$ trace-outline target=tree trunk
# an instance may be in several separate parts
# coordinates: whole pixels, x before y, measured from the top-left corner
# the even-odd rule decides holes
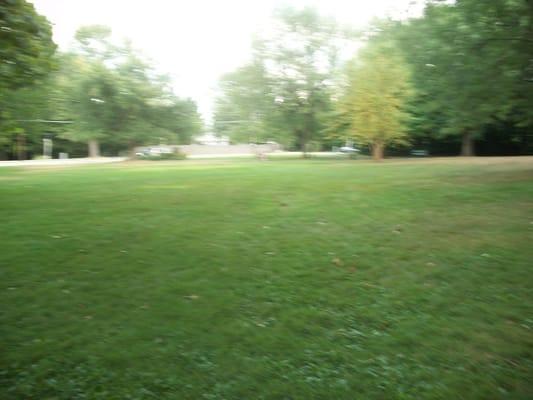
[[[306,158],[308,157],[307,150],[307,140],[306,136],[302,136],[300,140],[300,145],[302,153],[302,158]],[[305,134],[306,133],[302,134],[305,135]]]
[[[377,143],[373,143],[372,148],[372,155],[373,159],[377,161],[381,161],[383,159],[384,155],[384,147],[383,143],[379,142],[375,142]]]
[[[301,151],[302,149],[302,158],[308,158],[309,154],[308,156],[307,149],[307,143],[303,143],[302,146]]]
[[[462,136],[461,156],[464,156],[469,157],[474,156],[474,143],[473,136],[471,132],[464,132]]]
[[[136,145],[133,141],[129,141],[128,144],[128,157],[132,159],[136,158]]]
[[[26,155],[26,139],[24,133],[19,133],[17,136],[17,156],[18,160],[24,160],[27,158]]]
[[[93,158],[95,157],[99,157],[100,155],[100,150],[98,141],[94,139],[92,139],[88,141],[88,147],[89,157]]]

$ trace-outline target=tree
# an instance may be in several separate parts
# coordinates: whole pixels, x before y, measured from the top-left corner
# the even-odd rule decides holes
[[[190,144],[193,138],[201,133],[204,129],[202,119],[198,111],[198,108],[195,102],[191,98],[182,99],[175,96],[173,103],[160,111],[161,117],[156,119],[171,132],[172,132],[174,141],[179,144]]]
[[[172,141],[190,141],[190,136],[201,130],[201,121],[196,109],[196,105],[190,100],[183,100],[174,95],[168,78],[156,73],[148,62],[142,58],[129,42],[118,45],[112,43],[109,29],[101,26],[80,27],[76,35],[78,47],[74,53],[64,57],[64,68],[66,79],[60,77],[64,91],[64,107],[70,115],[73,123],[63,136],[76,141],[88,141],[90,157],[99,155],[99,142],[104,142],[120,148],[127,148],[131,154],[136,146],[165,140]]]
[[[30,86],[22,87],[18,89],[8,91],[9,96],[5,97],[0,106],[4,115],[10,117],[4,119],[1,124],[2,134],[0,138],[0,152],[7,153],[14,155],[19,159],[24,159],[33,154],[40,153],[43,135],[55,131],[56,127],[52,124],[43,121],[48,121],[54,111],[50,99],[51,94],[54,89],[54,84],[52,76],[37,80]]]
[[[279,122],[283,124],[294,139],[295,145],[305,153],[309,142],[314,139],[320,138],[327,123],[324,119],[331,104],[332,80],[333,72],[337,65],[338,50],[336,40],[339,33],[334,21],[320,16],[313,8],[305,8],[300,11],[292,9],[283,9],[278,14],[279,27],[275,35],[270,41],[266,41],[266,51],[265,55],[267,70],[271,76],[272,86],[272,92],[278,108]]]
[[[461,154],[467,156],[474,154],[474,139],[480,136],[487,126],[507,120],[511,128],[533,126],[533,94],[532,86],[533,66],[530,55],[533,51],[533,3],[528,1],[498,0],[483,2],[468,0],[459,0],[454,4],[429,3],[422,18],[406,22],[395,29],[395,36],[414,72],[414,79],[419,98],[416,110],[418,125],[432,135],[457,135],[461,137]]]
[[[0,61],[0,90],[15,89],[29,85],[38,79],[47,75],[53,67],[53,57],[56,47],[52,40],[51,26],[48,20],[36,12],[33,5],[23,0],[10,0],[0,2]]]
[[[220,94],[217,98],[215,104],[214,127],[216,133],[221,136],[226,134],[233,143],[251,143],[274,139],[272,131],[269,127],[269,122],[272,117],[274,99],[271,93],[264,65],[259,58],[255,58],[253,62],[223,76],[220,82]]]
[[[308,8],[297,10],[287,8],[279,11],[276,16],[276,29],[271,37],[255,40],[253,62],[222,78],[221,85],[222,94],[217,100],[215,123],[215,128],[219,134],[228,134],[236,140],[242,141],[274,139],[306,152],[310,140],[320,139],[326,125],[327,110],[331,108],[332,75],[337,63],[337,41],[338,31],[334,21],[320,17],[314,9]]]
[[[106,138],[110,134],[113,123],[116,117],[113,108],[113,102],[118,94],[118,89],[114,75],[101,63],[91,63],[80,57],[65,58],[65,62],[69,62],[71,66],[64,66],[68,71],[67,79],[64,80],[63,93],[64,106],[69,117],[73,122],[63,136],[70,140],[87,142],[89,157],[98,157],[100,153],[99,141]]]
[[[408,116],[406,105],[413,93],[409,70],[401,56],[392,43],[375,38],[362,50],[360,55],[349,63],[347,69],[347,84],[338,103],[338,125],[343,128],[339,133],[346,139],[355,139],[358,143],[369,145],[374,159],[379,160],[383,158],[385,148],[388,144],[405,142],[406,136],[406,123]]]
[[[51,27],[47,19],[37,13],[32,5],[23,0],[0,1],[0,148],[0,153],[18,153],[18,159],[26,158],[27,127],[18,120],[27,118],[27,109],[36,109],[29,100],[33,97],[37,98],[36,105],[42,104],[42,92],[38,90],[33,92],[28,89],[20,91],[45,79],[54,66],[53,56],[56,47],[52,40]],[[26,109],[16,105],[18,100],[23,100]]]

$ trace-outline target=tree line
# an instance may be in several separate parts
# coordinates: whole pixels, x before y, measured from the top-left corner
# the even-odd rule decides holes
[[[377,160],[383,157],[385,149],[392,154],[405,154],[414,147],[435,154],[461,154],[467,156],[479,154],[531,154],[533,150],[533,2],[525,0],[458,0],[454,2],[428,1],[421,17],[398,21],[389,19],[374,22],[368,29],[358,32],[342,27],[310,8],[301,10],[285,9],[277,13],[274,32],[267,37],[256,37],[251,61],[221,78],[215,106],[214,129],[218,135],[227,135],[233,142],[277,140],[289,148],[305,151],[312,149],[327,149],[349,142],[369,150]],[[353,40],[364,45],[348,60],[343,60],[340,55]]]
[[[68,51],[59,51],[53,42],[50,23],[35,11],[32,5],[23,0],[11,0],[0,4],[0,158],[13,158],[24,159],[41,154],[43,138],[54,139],[54,149],[80,156],[89,155],[131,153],[136,145],[161,143],[190,143],[192,137],[202,131],[202,121],[193,100],[176,96],[172,91],[170,78],[161,74],[127,41],[117,43],[112,39],[111,30],[104,26],[83,26],[75,33],[75,47]]]
[[[386,154],[408,154],[411,149],[422,149],[436,155],[532,154],[533,150],[533,2],[526,0],[461,0],[451,1],[427,0],[422,16],[405,20],[377,20],[363,31],[356,31],[320,14],[312,8],[278,10],[270,34],[254,37],[251,61],[221,78],[214,108],[213,129],[217,135],[228,136],[233,143],[280,142],[285,148],[304,151],[329,149],[351,143],[380,159]],[[138,145],[160,143],[188,143],[204,128],[194,101],[174,95],[169,77],[159,73],[128,41],[118,43],[113,40],[110,29],[103,26],[80,27],[75,36],[75,46],[68,51],[59,51],[53,42],[50,23],[24,0],[0,2],[0,158],[29,158],[41,153],[43,137],[54,139],[54,149],[77,155],[106,155],[130,152]]]

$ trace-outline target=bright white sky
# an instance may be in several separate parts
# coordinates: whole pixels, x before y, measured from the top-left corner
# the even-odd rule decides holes
[[[111,27],[114,35],[131,39],[134,46],[153,61],[159,71],[172,75],[176,95],[190,97],[197,101],[200,111],[208,123],[211,118],[213,100],[219,77],[245,63],[250,57],[252,35],[268,26],[274,10],[287,5],[295,7],[314,6],[323,15],[334,17],[338,22],[362,29],[373,17],[404,16],[406,12],[417,14],[421,9],[420,0],[201,0],[31,0],[38,12],[46,16],[52,23],[55,42],[63,49],[68,49],[79,26],[91,24],[102,24]]]

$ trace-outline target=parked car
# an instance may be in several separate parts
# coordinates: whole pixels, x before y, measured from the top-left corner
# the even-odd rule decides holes
[[[410,154],[412,155],[410,156],[421,157],[425,157],[429,156],[429,152],[427,150],[421,149],[413,149]]]
[[[173,151],[171,148],[167,147],[152,147],[148,149],[150,155],[154,155],[169,154],[173,153]]]
[[[172,148],[162,146],[160,147],[149,147],[142,150],[143,151],[136,152],[135,156],[140,157],[161,156],[161,155],[166,154],[172,154],[173,152]]]
[[[344,146],[339,148],[339,151],[343,153],[355,153],[360,152],[360,150],[352,147],[346,146]]]

